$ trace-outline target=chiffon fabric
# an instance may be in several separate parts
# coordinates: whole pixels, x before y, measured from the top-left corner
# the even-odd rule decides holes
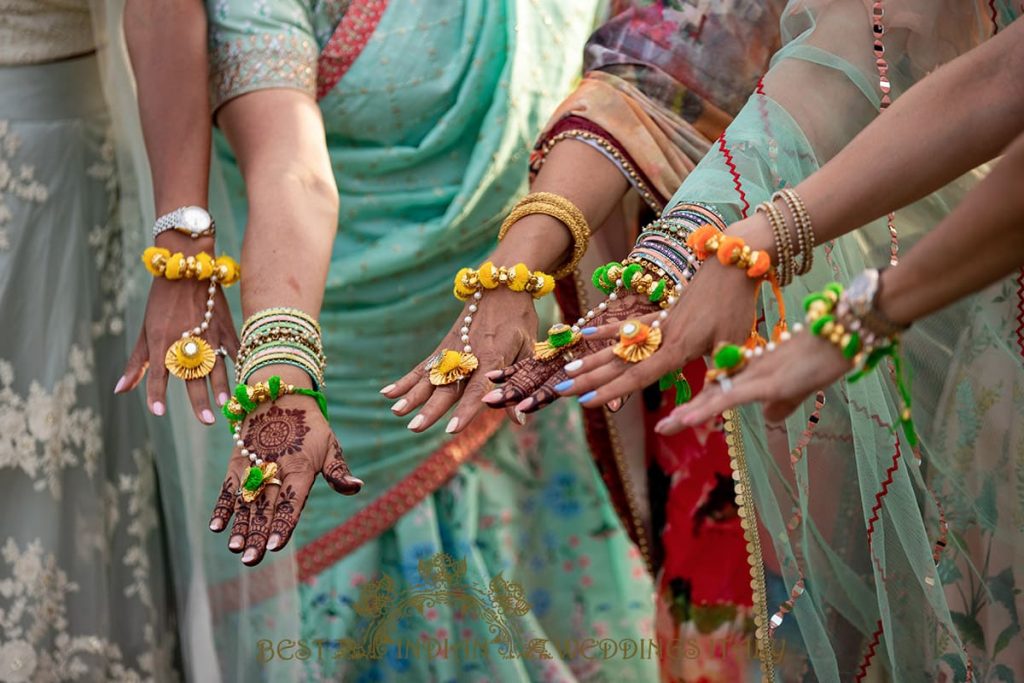
[[[20,26],[34,25],[36,41],[18,66],[0,66],[0,304],[0,486],[5,513],[0,524],[0,681],[177,681],[180,662],[153,451],[142,417],[142,403],[110,393],[127,358],[125,317],[127,298],[121,284],[123,237],[112,129],[96,56],[25,64],[52,54],[38,37],[48,35],[47,26],[80,28],[70,45],[94,45],[85,4],[70,14],[73,20],[85,15],[85,28],[50,8],[24,13]],[[5,61],[20,43],[11,35],[4,32]],[[59,54],[69,43],[51,45]]]
[[[524,190],[531,142],[578,70],[580,47],[594,20],[595,4],[536,1],[416,3],[217,0],[209,3],[214,106],[243,94],[267,88],[292,88],[319,98],[342,205],[321,320],[328,363],[326,382],[330,416],[352,471],[367,482],[359,496],[344,498],[317,482],[288,549],[247,570],[225,547],[226,537],[201,539],[202,571],[221,675],[227,679],[386,681],[652,680],[656,659],[585,656],[571,644],[593,639],[642,641],[651,635],[651,584],[639,556],[616,518],[585,448],[578,411],[566,406],[514,429],[494,412],[456,438],[437,427],[417,436],[392,414],[377,390],[422,362],[461,312],[450,292],[452,275],[462,266],[479,264],[492,247],[501,219]],[[532,639],[546,640],[549,657],[501,657],[488,622],[450,599],[453,576],[464,586],[518,598],[500,604],[522,647]],[[444,579],[444,598],[402,616],[374,656],[352,654],[369,636],[368,602],[438,587]],[[221,482],[230,445],[225,429],[200,448],[209,460],[187,474],[187,509],[202,509],[204,530]],[[225,143],[216,146],[232,217],[218,214],[218,241],[228,245],[247,217],[242,178]],[[409,643],[484,643],[489,656],[409,655]],[[423,485],[419,472],[440,455],[460,465],[443,481]],[[277,654],[281,639],[304,640],[313,655]],[[397,515],[394,507],[410,495],[416,502]]]
[[[750,553],[756,632],[766,681],[946,680],[1015,681],[1024,678],[1024,654],[1020,635],[1022,544],[1022,401],[1024,348],[1020,337],[1021,278],[1010,278],[915,325],[904,337],[920,444],[913,449],[898,426],[899,406],[891,371],[883,366],[854,385],[842,380],[809,400],[782,424],[766,424],[758,405],[727,414],[725,426]],[[778,188],[794,185],[818,168],[879,113],[882,94],[872,41],[881,38],[894,98],[924,75],[990,37],[1017,15],[1008,3],[884,1],[884,34],[872,33],[871,8],[864,3],[839,0],[790,1],[781,20],[783,43],[760,87],[667,205],[697,201],[713,203],[731,221],[747,215]],[[849,282],[862,268],[886,266],[940,220],[983,172],[981,168],[896,215],[892,233],[883,219],[819,248],[814,269],[784,290],[792,325],[805,295],[830,281]],[[766,332],[778,318],[774,304],[765,296]]]
[[[632,190],[592,239],[580,271],[584,273],[625,253],[639,224],[662,211],[669,197],[708,151],[756,87],[779,43],[779,19],[785,2],[687,3],[613,2],[613,15],[590,37],[584,51],[584,78],[553,114],[536,145],[531,169],[538,173],[551,149],[567,140],[589,145],[606,156],[628,181]],[[656,635],[660,646],[661,678],[668,681],[737,681],[757,672],[753,657],[752,600],[743,533],[736,507],[725,435],[715,430],[691,429],[671,438],[655,434],[652,426],[675,406],[675,392],[650,386],[618,412],[587,410],[584,414],[590,448],[626,529],[647,553],[656,581]],[[559,301],[571,322],[605,298],[584,279],[563,279],[558,286]],[[702,388],[705,365],[701,359],[683,369],[694,392]]]

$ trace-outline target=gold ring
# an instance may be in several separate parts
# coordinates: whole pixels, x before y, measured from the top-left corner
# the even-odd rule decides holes
[[[165,366],[171,374],[185,381],[206,377],[212,370],[216,361],[216,354],[209,344],[201,337],[189,335],[178,340],[167,350],[165,357]]]
[[[549,360],[565,353],[569,354],[568,349],[578,343],[582,337],[580,333],[572,329],[568,324],[558,323],[549,328],[547,339],[534,344],[534,357],[538,360]]]
[[[478,368],[479,362],[476,356],[469,352],[462,352],[446,349],[442,349],[425,363],[424,369],[428,374],[430,383],[435,386],[442,386],[458,382],[467,378]]]
[[[661,345],[662,335],[660,328],[654,328],[637,320],[630,320],[621,324],[619,332],[619,341],[612,349],[614,354],[621,359],[630,363],[636,363],[646,359],[653,355]]]

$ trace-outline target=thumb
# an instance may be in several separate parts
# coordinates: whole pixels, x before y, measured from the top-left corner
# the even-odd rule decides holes
[[[352,475],[344,458],[342,448],[336,437],[332,433],[328,447],[328,456],[325,460],[322,473],[329,486],[337,492],[343,495],[353,495],[359,492],[364,484],[362,480]]]

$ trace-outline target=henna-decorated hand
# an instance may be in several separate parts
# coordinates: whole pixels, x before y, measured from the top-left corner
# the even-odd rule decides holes
[[[526,413],[535,412],[560,397],[554,388],[566,381],[568,377],[564,368],[571,352],[573,358],[582,358],[611,347],[615,342],[606,337],[585,336],[579,343],[560,356],[547,360],[538,360],[531,355],[509,367],[489,373],[487,378],[504,385],[486,395],[483,400],[492,407],[515,406],[517,410]],[[660,309],[643,297],[628,295],[609,303],[606,309],[597,313],[592,320],[592,325],[611,325],[614,330],[623,321],[652,314]],[[611,409],[617,409],[618,405],[610,404]]]
[[[730,378],[731,389],[725,392],[717,382],[709,382],[701,393],[689,403],[679,407],[658,423],[655,430],[662,434],[674,434],[686,428],[704,423],[725,410],[754,401],[763,401],[765,417],[771,421],[780,421],[793,412],[799,405],[816,391],[832,384],[851,369],[851,362],[846,360],[835,345],[804,330],[788,341],[778,345],[774,351],[752,358],[746,367]]]
[[[464,317],[469,315],[470,306],[475,303],[477,307],[469,333],[470,342],[474,355],[479,359],[479,366],[467,381],[441,386],[432,386],[422,363],[396,382],[382,389],[381,393],[391,399],[402,397],[391,409],[397,416],[404,416],[422,405],[422,410],[409,424],[409,429],[420,433],[435,423],[458,401],[459,405],[445,430],[450,433],[456,433],[464,429],[484,407],[481,399],[490,386],[488,379],[491,372],[532,355],[538,323],[532,297],[528,294],[500,288],[485,292],[479,301],[471,301],[432,355],[442,349],[462,350],[465,344],[461,340]]]
[[[242,562],[250,566],[260,563],[266,550],[277,551],[286,546],[295,528],[317,473],[322,473],[330,487],[342,495],[357,494],[364,483],[350,473],[337,438],[313,401],[305,396],[289,395],[261,406],[246,418],[242,432],[245,448],[267,462],[277,462],[280,485],[268,484],[252,503],[245,503],[239,495],[239,488],[250,466],[249,458],[241,454],[241,448],[236,447],[228,464],[228,472],[213,512],[209,528],[216,532],[223,531],[234,515],[228,546],[235,553],[244,551]]]
[[[154,415],[162,416],[166,409],[166,390],[169,373],[164,363],[165,353],[180,337],[183,331],[191,329],[203,321],[206,310],[209,282],[186,279],[171,281],[161,277],[153,280],[150,288],[144,320],[136,345],[113,392],[124,393],[136,387],[149,370],[147,384],[147,404]],[[216,418],[210,407],[208,380],[219,405],[226,403],[230,393],[226,364],[223,357],[218,356],[212,372],[205,378],[186,381],[186,388],[196,417],[205,424],[213,424]],[[237,355],[239,341],[223,289],[218,286],[213,314],[208,330],[202,335],[213,349],[223,348],[233,358]],[[193,241],[190,237],[174,233],[163,233],[158,238],[158,245],[190,255],[202,251],[213,252],[213,239],[207,238]]]
[[[618,398],[642,389],[671,371],[683,367],[694,358],[711,352],[714,344],[721,341],[741,343],[747,338],[754,315],[754,297],[761,281],[749,278],[741,269],[720,264],[716,259],[709,259],[697,272],[661,325],[663,341],[661,347],[649,358],[638,363],[628,363],[615,356],[610,342],[603,350],[567,366],[566,371],[572,381],[559,385],[559,395],[580,395],[580,402],[586,407],[598,407]],[[591,335],[591,339],[603,339],[613,342],[618,338],[618,325],[606,325]]]

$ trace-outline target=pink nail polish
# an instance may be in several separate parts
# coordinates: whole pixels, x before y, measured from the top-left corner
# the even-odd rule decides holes
[[[496,389],[483,396],[482,400],[485,402],[489,402],[499,400],[503,395],[503,391],[500,389]]]
[[[121,376],[116,385],[114,389],[114,393],[116,394],[121,392],[127,383],[127,379],[125,376]]]
[[[242,563],[251,563],[256,557],[258,551],[254,548],[247,548],[242,557]]]
[[[229,400],[229,395],[225,392],[221,392],[218,396],[218,404],[222,406],[226,404]]]
[[[161,416],[165,415],[165,405],[161,402],[157,401],[152,404],[152,411],[154,415]]]
[[[204,423],[209,424],[214,424],[215,420],[213,413],[208,409],[204,409],[201,414],[201,418]]]

